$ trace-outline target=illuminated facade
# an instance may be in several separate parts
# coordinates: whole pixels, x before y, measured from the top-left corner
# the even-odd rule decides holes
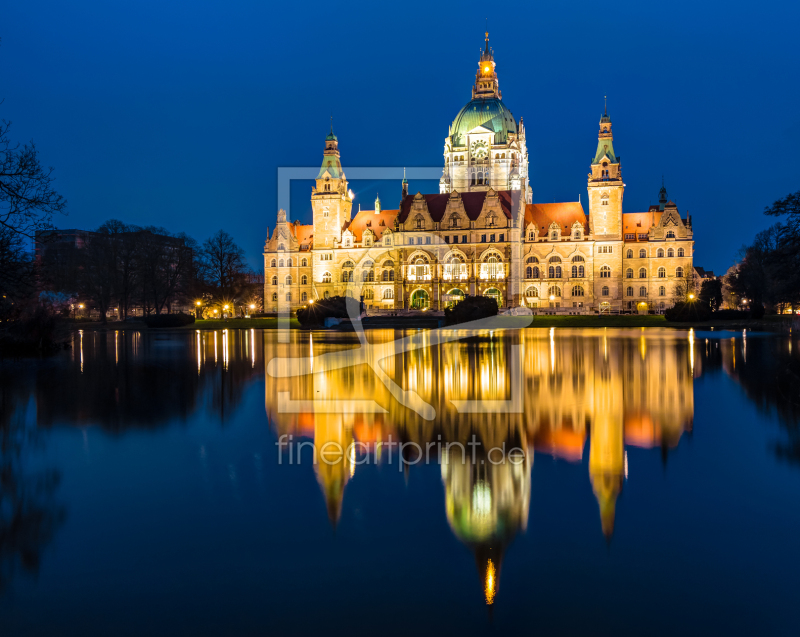
[[[438,194],[410,194],[404,178],[400,206],[385,211],[377,199],[373,210],[352,211],[353,201],[341,162],[338,140],[332,129],[326,138],[322,164],[312,191],[313,225],[288,222],[284,211],[279,211],[277,226],[265,246],[265,312],[291,311],[314,299],[337,295],[362,296],[367,308],[391,310],[442,309],[467,294],[492,296],[501,308],[528,307],[557,311],[661,311],[686,294],[692,281],[693,241],[691,217],[683,218],[662,185],[658,203],[645,212],[622,213],[623,188],[620,159],[614,150],[611,120],[606,109],[601,118],[597,145],[588,176],[588,215],[580,202],[533,203],[523,119],[517,121],[502,99],[493,53],[489,48],[487,34],[470,100],[452,122],[444,146],[444,167]]]

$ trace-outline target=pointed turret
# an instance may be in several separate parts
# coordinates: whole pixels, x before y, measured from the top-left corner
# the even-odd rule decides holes
[[[406,178],[406,170],[404,166],[404,173],[402,183],[402,200],[406,199],[405,198],[408,194],[408,182]]]
[[[499,84],[496,71],[496,64],[493,57],[493,52],[489,46],[489,34],[486,30],[485,37],[485,47],[480,57],[478,70],[476,74],[475,84],[472,91],[472,98],[483,98],[487,99],[492,98],[501,99],[502,95],[499,89]]]
[[[662,175],[662,186],[659,192],[659,209],[663,212],[668,201],[667,191],[665,187],[664,179]]]

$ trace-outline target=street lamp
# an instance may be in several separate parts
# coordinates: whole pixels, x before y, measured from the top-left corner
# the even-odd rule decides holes
[[[309,303],[312,304],[316,301],[312,298],[313,299],[309,299]]]
[[[690,293],[689,295],[689,299],[692,300],[694,300],[695,296],[693,293]]]
[[[252,311],[254,308],[255,310],[256,306],[255,304],[250,304],[250,306],[249,306]]]

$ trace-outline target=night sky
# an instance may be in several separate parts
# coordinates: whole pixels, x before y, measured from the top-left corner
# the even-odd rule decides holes
[[[670,198],[693,216],[697,264],[721,273],[735,260],[739,247],[775,220],[761,214],[765,205],[800,188],[800,58],[797,37],[800,3],[688,2],[457,3],[171,2],[28,1],[4,4],[0,26],[0,117],[13,121],[12,138],[36,141],[43,163],[54,166],[58,189],[68,200],[68,216],[55,219],[57,227],[93,228],[109,218],[185,232],[201,241],[222,227],[244,247],[251,264],[259,269],[267,228],[275,227],[277,167],[319,165],[332,113],[345,169],[349,166],[440,166],[449,123],[470,97],[487,17],[504,102],[526,126],[534,202],[586,200],[586,182],[606,93],[625,184],[624,212],[642,211],[656,201],[663,173]],[[398,206],[400,183],[352,182],[358,203],[369,209],[379,188],[384,209]],[[292,216],[310,222],[310,182],[300,182],[292,189]],[[411,180],[411,191],[436,192],[438,183]]]

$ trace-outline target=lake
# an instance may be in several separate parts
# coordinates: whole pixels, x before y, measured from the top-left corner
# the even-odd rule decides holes
[[[594,635],[794,635],[800,633],[795,605],[800,593],[800,362],[792,335],[648,328],[575,330],[558,328],[478,332],[458,341],[437,332],[369,331],[367,348],[352,333],[292,331],[285,343],[276,331],[75,332],[70,350],[46,360],[1,361],[0,622],[2,635],[375,635],[524,633]]]

